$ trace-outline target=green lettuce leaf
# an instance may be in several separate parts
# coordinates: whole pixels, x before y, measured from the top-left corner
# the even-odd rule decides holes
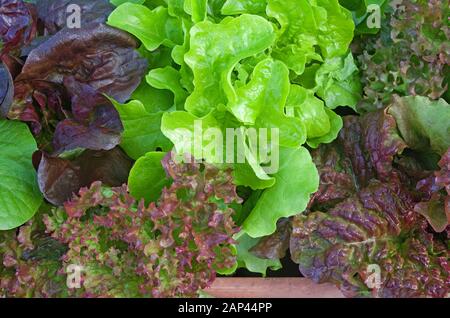
[[[440,155],[444,154],[450,146],[450,106],[445,100],[441,99],[437,101],[433,101],[426,97],[416,96],[410,96],[401,98],[396,96],[392,105],[388,108],[388,112],[395,117],[398,127],[402,137],[411,149],[422,151],[428,151],[432,150]]]
[[[340,6],[337,0],[320,0],[316,1],[304,0],[269,0],[267,10],[267,14],[277,20],[281,26],[278,41],[273,53],[274,57],[281,60],[292,70],[298,75],[304,72],[306,64],[314,60],[321,61],[325,58],[331,58],[344,55],[347,51],[353,36],[354,25],[352,19],[351,13],[346,9]],[[318,53],[320,48],[322,55]]]
[[[172,47],[183,42],[183,35],[180,20],[172,17],[168,13],[168,9],[161,6],[152,10],[143,5],[126,2],[117,7],[111,14],[108,19],[108,24],[126,31],[137,37],[150,52],[162,45]]]
[[[241,60],[263,51],[272,45],[275,38],[273,27],[267,20],[261,17],[252,15],[242,15],[236,18],[227,18],[217,24],[207,21],[197,23],[191,30],[190,50],[185,55],[185,60],[193,72],[195,89],[186,101],[185,109],[197,116],[204,116],[219,105],[227,102],[222,86],[230,85],[230,74],[237,63]]]
[[[280,167],[279,172],[275,175],[276,179],[275,185],[271,188],[264,191],[256,205],[243,225],[243,230],[252,237],[259,237],[271,234],[276,230],[276,225],[279,218],[291,216],[304,211],[310,199],[311,194],[317,191],[319,184],[319,175],[309,153],[306,148],[295,149],[282,148],[280,152]]]
[[[160,152],[150,152],[137,160],[130,172],[128,183],[130,194],[137,200],[145,199],[145,203],[148,204],[157,200],[160,196],[163,188],[170,185],[170,181],[167,177],[161,162],[166,155],[166,153]]]
[[[162,112],[151,113],[147,111],[143,104],[137,100],[133,100],[126,104],[122,104],[112,101],[119,114],[124,127],[124,131],[122,135],[122,140],[120,144],[130,158],[137,159],[149,152],[159,149],[163,151],[169,151],[173,144],[161,133],[161,120],[164,113]]]
[[[0,230],[7,230],[15,228],[23,224],[33,217],[42,202],[42,198],[37,183],[36,172],[32,164],[32,155],[37,149],[36,143],[26,124],[13,121],[4,120],[0,119],[0,145],[2,154],[0,158]]]

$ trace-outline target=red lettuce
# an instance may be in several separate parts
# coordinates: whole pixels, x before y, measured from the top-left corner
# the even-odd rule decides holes
[[[422,202],[416,204],[414,210],[425,217],[436,232],[444,232],[450,223],[450,148],[439,162],[440,170],[436,171],[433,175],[419,182],[416,187],[419,190],[425,193],[425,196]]]
[[[293,222],[293,231],[290,248],[292,257],[299,264],[301,273],[317,282],[335,282],[346,296],[411,297],[445,297],[450,291],[449,267],[447,246],[426,230],[428,223],[413,211],[414,202],[408,193],[374,180],[367,186],[326,213],[314,212],[304,216],[298,216]],[[376,265],[380,270],[379,285],[371,285],[366,281],[372,273],[370,266]]]
[[[80,9],[80,19],[81,27],[92,22],[104,23],[114,7],[111,5],[109,0],[60,0],[56,1],[52,0],[38,0],[36,4],[39,19],[43,21],[47,32],[53,34],[67,26],[67,20],[69,16],[68,9],[70,5],[77,5]]]
[[[433,196],[444,186],[448,186],[447,154],[440,162],[441,170],[437,172],[428,171],[424,163],[409,150],[409,145],[400,137],[395,119],[387,109],[371,113],[361,117],[349,116],[344,119],[344,127],[338,139],[332,144],[322,146],[312,153],[321,175],[321,184],[319,190],[311,200],[308,211],[293,220],[290,247],[293,260],[299,264],[301,274],[318,282],[332,282],[337,284],[346,296],[413,297],[445,297],[449,292],[448,238],[434,232],[424,217],[417,211],[423,202],[443,204],[444,199]],[[369,285],[373,277],[373,266],[380,269],[379,285]]]
[[[173,179],[172,186],[164,189],[159,201],[148,206],[131,197],[126,186],[111,188],[103,186],[101,182],[95,182],[88,188],[84,188],[61,208],[54,208],[49,214],[36,216],[35,220],[20,228],[18,234],[14,231],[0,233],[0,258],[4,261],[0,266],[0,296],[13,297],[175,297],[197,296],[198,291],[209,286],[216,276],[216,271],[224,271],[235,266],[236,260],[233,236],[238,230],[233,221],[233,205],[241,201],[232,182],[231,171],[223,171],[209,165],[190,164],[180,165],[172,161],[169,154],[162,162],[168,177]],[[80,289],[68,288],[66,284],[66,272],[68,264],[83,266]]]
[[[62,206],[64,202],[68,200],[83,187],[89,186],[93,181],[102,181],[105,185],[112,186],[119,186],[127,182],[128,176],[133,163],[132,160],[119,148],[117,147],[109,151],[99,151],[87,150],[75,159],[71,160],[51,156],[45,153],[36,154],[41,158],[36,158],[38,169],[38,183],[40,189],[47,201],[57,206]]]
[[[230,171],[221,171],[211,166],[202,167],[196,164],[186,165],[178,165],[167,156],[163,163],[166,173],[174,180],[170,188],[165,188],[158,202],[146,207],[143,201],[137,203],[129,194],[126,186],[111,189],[103,188],[101,183],[97,182],[90,187],[82,189],[78,195],[64,205],[64,211],[60,210],[45,219],[47,230],[54,238],[68,246],[69,250],[63,257],[63,268],[70,264],[78,264],[85,268],[82,290],[70,290],[72,296],[95,297],[129,296],[154,297],[195,296],[198,290],[205,288],[211,284],[218,270],[224,270],[234,266],[235,260],[232,236],[237,231],[232,219],[233,209],[229,206],[239,201],[232,180]]]
[[[36,48],[29,54],[21,74],[16,79],[16,83],[20,84],[36,80],[44,80],[63,85],[64,77],[73,76],[78,82],[89,85],[100,92],[104,93],[121,102],[128,100],[131,94],[137,87],[146,70],[146,61],[134,50],[137,46],[136,42],[131,36],[124,32],[99,23],[91,23],[79,29],[64,29]]]
[[[61,265],[59,259],[66,252],[66,247],[57,241],[45,234],[45,226],[41,220],[42,214],[41,213],[18,230],[0,231],[0,297],[51,297],[64,296],[65,286],[66,281],[63,276],[59,275],[58,271]]]
[[[37,21],[35,9],[31,4],[28,4],[21,0],[0,0],[0,57],[22,47],[24,45],[30,43],[35,36],[37,31]]]
[[[120,138],[123,128],[119,115],[114,106],[108,98],[94,90],[91,86],[79,83],[72,77],[65,78],[64,85],[68,90],[71,97],[72,118],[66,119],[58,123],[54,134],[53,143],[53,149],[57,154],[80,148],[84,149],[99,150],[111,150],[120,143]]]
[[[416,1],[402,1],[392,2],[393,9],[387,15],[382,17],[382,28],[379,36],[361,37],[360,47],[356,51],[362,73],[361,77],[364,85],[364,99],[360,106],[360,110],[369,111],[384,108],[390,101],[393,94],[398,94],[402,96],[413,95],[426,96],[434,100],[444,96],[448,89],[448,79],[450,44],[450,33],[448,25],[448,0],[418,0]]]
[[[10,73],[7,67],[2,63],[0,63],[0,118],[6,117],[9,111],[10,107],[12,103],[14,92],[13,81]]]
[[[9,119],[18,119],[30,123],[34,134],[38,137],[40,148],[57,154],[78,148],[97,150],[109,150],[118,145],[123,128],[118,114],[111,102],[101,94],[106,94],[120,101],[126,101],[140,82],[146,68],[146,63],[134,49],[137,44],[133,38],[124,32],[99,24],[89,24],[85,28],[73,30],[69,29],[62,30],[32,51],[28,57],[20,75],[14,80],[15,92],[14,101],[8,115]]]

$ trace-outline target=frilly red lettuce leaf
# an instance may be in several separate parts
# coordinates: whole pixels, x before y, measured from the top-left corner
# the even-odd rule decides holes
[[[44,21],[45,28],[48,33],[53,34],[66,27],[69,14],[67,10],[69,5],[76,5],[81,9],[80,14],[80,19],[81,27],[92,22],[102,23],[106,22],[108,16],[112,11],[114,7],[109,0],[60,0],[56,1],[52,0],[37,0],[36,3],[37,12],[40,20]]]
[[[126,156],[120,148],[114,148],[113,150],[107,151],[100,151],[86,150],[80,156],[73,160],[59,158],[51,156],[45,153],[41,153],[38,165],[38,181],[39,187],[45,198],[51,203],[57,206],[62,206],[64,202],[71,198],[73,194],[78,192],[80,188],[88,186],[95,181],[102,181],[105,185],[114,186],[119,186],[126,183],[132,164],[132,160]]]
[[[399,94],[400,96],[415,95],[425,96],[435,100],[442,98],[448,89],[448,77],[450,45],[449,46],[450,33],[448,25],[448,2],[444,0],[429,1],[423,0],[416,1],[403,1],[391,2],[392,7],[387,10],[387,15],[381,17],[382,27],[379,37],[362,37],[357,50],[360,54],[358,59],[361,67],[364,90],[364,98],[359,107],[360,111],[371,111],[385,107],[390,101],[393,94]]]
[[[235,266],[236,261],[233,237],[237,230],[232,219],[233,210],[230,206],[240,201],[236,194],[229,171],[221,171],[211,166],[207,165],[202,168],[198,164],[178,165],[169,156],[162,160],[166,173],[174,180],[170,188],[165,188],[158,202],[146,207],[143,200],[139,204],[129,194],[126,186],[119,188],[104,188],[100,182],[93,183],[91,187],[82,189],[78,195],[64,205],[64,210],[59,210],[45,218],[48,232],[56,239],[70,247],[62,258],[63,268],[70,264],[78,264],[84,266],[84,271],[81,289],[69,291],[72,296],[91,297],[157,297],[196,296],[198,290],[209,286],[216,276],[216,272]]]
[[[59,259],[66,252],[66,247],[54,239],[45,234],[45,227],[42,222],[37,220],[42,217],[42,210],[39,217],[36,217],[18,230],[0,231],[0,297],[36,297],[43,298],[64,296],[66,287],[66,281],[62,275],[57,275],[61,265]]]
[[[22,46],[31,42],[31,40],[35,37],[37,30],[37,19],[35,10],[33,6],[21,0],[0,0],[0,58],[4,55],[18,49]]]

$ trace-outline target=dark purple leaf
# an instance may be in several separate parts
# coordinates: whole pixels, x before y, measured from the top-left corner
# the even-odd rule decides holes
[[[124,102],[128,100],[131,94],[137,87],[146,71],[147,62],[134,50],[138,44],[128,33],[97,23],[91,23],[80,29],[66,29],[62,30],[35,49],[31,51],[21,73],[16,80],[22,81],[45,80],[59,84],[63,84],[64,77],[73,76],[77,82],[89,85],[100,92],[104,93],[120,102]]]
[[[70,5],[77,5],[80,9],[80,17],[81,27],[89,23],[94,22],[101,23],[106,22],[107,18],[114,8],[111,4],[109,0],[57,0],[59,1],[51,0],[38,0],[36,4],[38,15],[40,20],[44,21],[46,30],[51,34],[53,34],[66,27],[68,19],[71,20],[71,15],[75,12],[71,10]]]
[[[14,86],[12,78],[10,73],[8,69],[4,64],[0,62],[0,118],[6,117],[12,104],[14,92]]]
[[[70,100],[66,92],[65,88],[61,85],[42,80],[34,80],[30,81],[15,81],[14,101],[7,118],[19,120],[30,123],[32,130],[35,135],[39,135],[43,132],[52,134],[58,122],[66,118],[70,112]]]
[[[0,0],[0,57],[5,54],[10,52],[30,42],[36,34],[36,14],[33,6],[21,0]]]
[[[132,160],[127,157],[119,147],[109,151],[99,151],[85,150],[79,157],[74,160],[68,160],[56,157],[52,157],[47,154],[43,153],[38,170],[38,181],[40,189],[46,199],[51,203],[60,207],[66,201],[71,198],[73,194],[78,192],[80,188],[88,186],[95,181],[101,181],[105,184],[111,186],[119,186],[127,182],[129,172],[132,166]]]
[[[72,107],[72,117],[59,122],[56,128],[53,140],[53,147],[56,154],[60,154],[64,152],[80,148],[95,150],[108,150],[112,149],[120,143],[120,137],[123,127],[118,112],[108,98],[96,91],[88,85],[78,83],[72,77],[64,79],[64,84],[67,89],[71,97]]]
[[[279,219],[276,232],[269,236],[263,237],[255,246],[251,248],[250,252],[259,258],[276,260],[284,258],[289,247],[290,237],[292,224],[289,218]]]
[[[427,178],[419,182],[416,187],[416,189],[424,193],[423,201],[415,205],[414,210],[424,216],[436,232],[444,232],[450,223],[450,148],[442,158],[439,163],[440,170],[435,172],[433,176]]]
[[[327,282],[336,283],[346,296],[411,297],[444,297],[448,295],[450,283],[448,259],[449,255],[446,245],[426,231],[427,223],[420,215],[414,212],[414,199],[407,191],[399,191],[386,184],[372,180],[368,186],[327,212],[314,212],[304,216],[299,216],[294,219],[290,247],[293,260],[298,263],[302,274],[318,283]],[[373,268],[379,269],[379,285],[373,276]]]

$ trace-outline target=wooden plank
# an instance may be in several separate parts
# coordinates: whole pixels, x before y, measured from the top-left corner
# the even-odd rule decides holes
[[[231,278],[217,278],[213,285],[204,291],[213,297],[222,298],[343,298],[342,294],[337,287],[331,284],[314,284],[311,280],[304,278]]]

